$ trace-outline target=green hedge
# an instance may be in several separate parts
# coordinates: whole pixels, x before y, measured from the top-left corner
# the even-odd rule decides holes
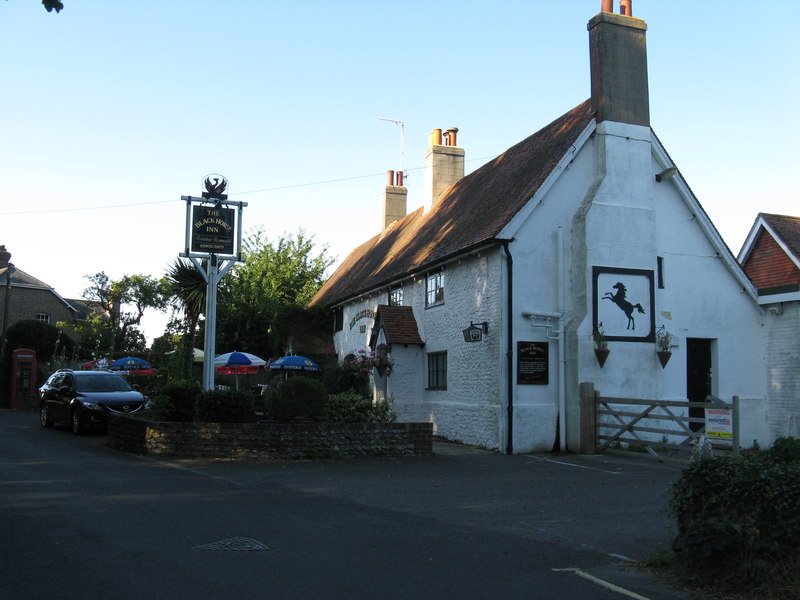
[[[154,415],[165,421],[186,422],[195,421],[195,402],[198,395],[202,392],[202,388],[196,383],[184,383],[176,382],[166,386],[152,400],[154,405],[153,410]]]
[[[294,376],[279,384],[268,388],[265,399],[265,406],[268,416],[278,422],[289,422],[297,419],[310,420],[321,420],[326,419],[328,395],[324,384],[319,380],[301,376]]]
[[[355,392],[346,392],[330,395],[328,399],[328,418],[331,422],[350,423],[388,423],[396,421],[396,416],[391,410],[391,402],[387,400],[375,402]]]
[[[755,451],[740,457],[716,457],[704,459],[690,465],[673,487],[670,508],[677,521],[678,535],[675,541],[676,561],[683,575],[693,583],[727,588],[750,587],[768,584],[774,586],[789,573],[797,580],[796,571],[788,566],[800,563],[800,441],[792,438],[780,438],[769,451]]]
[[[199,422],[216,423],[244,423],[254,421],[254,396],[247,391],[232,389],[225,390],[211,390],[200,393],[195,399],[195,420]]]

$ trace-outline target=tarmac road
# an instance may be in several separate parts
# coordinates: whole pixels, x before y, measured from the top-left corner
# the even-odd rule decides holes
[[[670,521],[662,512],[668,501],[667,491],[681,472],[675,467],[617,457],[568,455],[507,456],[450,444],[436,444],[435,456],[307,461],[193,461],[143,458],[108,449],[104,435],[74,436],[66,429],[40,430],[35,413],[0,410],[0,600],[57,599],[319,599],[625,599],[667,600],[692,597],[630,564],[670,545]]]

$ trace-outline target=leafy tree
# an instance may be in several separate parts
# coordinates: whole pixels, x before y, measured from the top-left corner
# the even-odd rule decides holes
[[[58,0],[42,0],[43,5],[48,12],[52,12],[54,9],[57,13],[64,8],[63,3]]]
[[[168,294],[165,278],[158,280],[146,275],[126,275],[117,281],[111,280],[103,271],[92,276],[86,276],[91,285],[83,292],[83,297],[101,308],[102,313],[93,313],[85,321],[71,320],[68,325],[81,335],[81,348],[84,353],[97,355],[127,353],[144,350],[145,340],[138,328],[146,309],[151,308],[162,311],[166,310]]]
[[[217,349],[246,351],[265,357],[272,354],[276,337],[275,330],[280,315],[290,306],[304,306],[313,296],[324,281],[326,269],[334,262],[328,255],[326,245],[315,255],[313,236],[309,238],[301,228],[296,235],[284,234],[274,244],[267,239],[260,228],[249,234],[244,241],[243,256],[245,262],[237,264],[220,284],[217,318]]]
[[[166,275],[169,296],[174,308],[182,313],[184,318],[184,324],[179,351],[184,378],[188,379],[193,361],[193,351],[200,315],[204,314],[207,294],[207,283],[205,277],[201,271],[194,263],[187,259],[177,259],[169,268]],[[204,269],[206,264],[204,260],[202,265]]]

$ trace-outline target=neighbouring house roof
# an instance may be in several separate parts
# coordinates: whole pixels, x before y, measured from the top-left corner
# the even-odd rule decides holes
[[[75,306],[61,296],[50,286],[46,283],[14,266],[10,267],[10,285],[13,287],[19,287],[35,289],[40,289],[53,294],[58,300],[66,305],[66,307],[74,313],[78,312]],[[4,267],[0,272],[0,286],[8,285],[9,267]]]
[[[16,267],[11,267],[11,286],[21,286],[39,288],[49,290],[53,289],[49,285]],[[0,281],[5,285],[8,272],[8,268],[0,269]]]
[[[376,311],[375,324],[369,346],[373,346],[379,330],[383,329],[387,344],[425,345],[419,333],[417,323],[411,306],[397,306],[379,305]]]
[[[797,290],[800,285],[800,217],[759,213],[739,255],[739,260],[745,272],[761,294],[765,291],[775,292]]]
[[[76,313],[75,317],[78,319],[83,320],[87,319],[91,314],[96,313],[100,314],[104,319],[109,319],[110,315],[100,302],[81,299],[70,298],[65,300],[72,306]]]
[[[353,250],[313,298],[311,304],[331,306],[443,262],[451,257],[496,240],[499,233],[536,193],[574,142],[591,122],[594,114],[587,100],[485,165],[450,186],[428,212],[420,208],[393,224],[385,231]]]

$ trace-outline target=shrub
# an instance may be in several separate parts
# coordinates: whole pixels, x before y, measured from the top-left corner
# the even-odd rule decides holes
[[[391,410],[391,400],[386,400],[375,402],[355,392],[345,392],[328,396],[328,418],[331,422],[352,423],[388,423],[396,421],[396,416]]]
[[[195,420],[199,422],[228,423],[237,423],[252,422],[254,418],[254,398],[251,393],[241,390],[231,389],[227,390],[212,390],[204,391],[196,397],[195,408]]]
[[[800,439],[789,437],[781,437],[775,441],[769,452],[771,456],[776,462],[785,463],[800,462]]]
[[[197,396],[203,391],[197,383],[173,383],[166,386],[161,393],[153,398],[153,412],[156,417],[166,421],[186,422],[193,421],[195,416],[195,403]]]
[[[265,407],[269,416],[279,422],[287,422],[297,419],[308,419],[317,420],[325,417],[327,408],[328,396],[324,385],[321,381],[302,376],[295,376],[278,385],[268,388],[265,400]]]
[[[754,452],[741,457],[716,457],[704,459],[689,466],[673,487],[670,508],[677,521],[678,533],[675,544],[677,563],[686,577],[695,584],[713,583],[719,587],[751,587],[773,582],[780,572],[787,572],[786,565],[800,562],[800,469],[800,461],[787,459],[798,456],[796,441],[783,441],[769,451]]]
[[[327,389],[330,394],[337,394],[345,392],[353,392],[361,396],[367,396],[371,393],[368,374],[344,367],[336,362],[326,367],[323,373],[323,379]]]

